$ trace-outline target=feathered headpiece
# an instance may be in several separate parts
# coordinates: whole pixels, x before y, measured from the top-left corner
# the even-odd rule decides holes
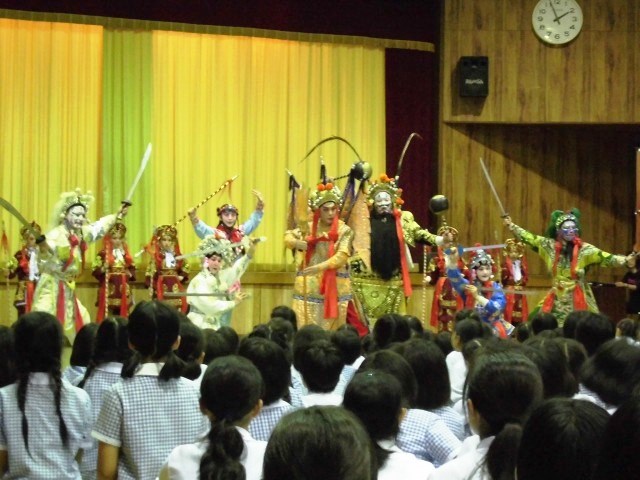
[[[394,207],[399,209],[404,202],[401,197],[402,189],[397,186],[396,179],[388,177],[385,173],[379,176],[379,180],[369,186],[367,194],[367,200],[370,207],[372,207],[375,202],[375,197],[382,192],[387,193],[390,197]]]
[[[551,213],[550,221],[545,233],[545,236],[549,238],[556,239],[558,230],[565,221],[574,221],[579,235],[581,234],[581,227],[580,220],[581,212],[577,208],[573,208],[568,211],[556,210]]]
[[[81,206],[85,209],[85,213],[88,212],[90,203],[94,201],[94,195],[89,191],[82,193],[81,189],[77,188],[71,192],[63,192],[60,196],[60,198],[54,207],[53,216],[53,224],[56,226],[62,223],[68,212],[73,206]]]
[[[206,237],[202,240],[197,248],[198,253],[205,257],[209,257],[213,255],[221,257],[226,264],[232,263],[235,256],[232,243],[227,239],[214,234]]]
[[[41,234],[42,231],[41,226],[34,221],[32,221],[28,226],[26,225],[20,228],[19,232],[22,239],[25,240],[32,234],[34,233]]]
[[[490,254],[489,254],[484,250],[480,249],[475,251],[473,256],[470,261],[469,267],[473,269],[477,269],[482,266],[489,266],[493,268],[493,260]]]
[[[311,193],[309,200],[309,205],[314,211],[321,207],[324,203],[333,202],[340,208],[342,204],[342,197],[340,189],[330,181],[328,183],[319,183],[316,188],[316,190]]]

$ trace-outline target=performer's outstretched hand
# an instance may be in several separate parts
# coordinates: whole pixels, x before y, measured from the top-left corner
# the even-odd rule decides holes
[[[235,295],[234,300],[236,304],[236,305],[240,304],[242,301],[249,297],[249,294],[245,292],[240,291]]]
[[[253,195],[257,198],[256,210],[262,211],[264,208],[265,204],[261,193],[254,189],[252,191]]]
[[[503,225],[507,227],[507,228],[511,228],[511,227],[513,224],[511,217],[507,215],[503,219]]]
[[[125,217],[127,213],[130,206],[130,204],[124,203],[122,203],[120,208],[116,215],[118,219],[121,219]]]
[[[198,223],[199,223],[199,219],[197,216],[197,211],[196,207],[189,209],[188,212],[187,211],[190,220],[194,226]]]

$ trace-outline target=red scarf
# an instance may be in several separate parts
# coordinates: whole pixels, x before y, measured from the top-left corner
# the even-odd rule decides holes
[[[575,237],[573,241],[573,248],[570,269],[571,279],[577,282],[576,283],[573,293],[574,310],[587,310],[587,304],[582,286],[576,281],[578,280],[576,272],[579,253],[583,243],[579,237]],[[555,291],[553,289],[546,297],[543,303],[542,311],[546,313],[551,313],[556,297]],[[555,256],[552,271],[553,277],[555,280],[557,273],[557,266],[561,255],[562,243],[558,239],[555,243]]]
[[[324,319],[333,319],[338,318],[338,301],[337,278],[337,269],[329,268],[324,271],[320,286],[320,292],[324,297]],[[307,244],[307,249],[305,257],[306,265],[309,265],[318,242],[329,242],[328,259],[334,256],[335,252],[335,245],[338,240],[338,232],[339,220],[338,215],[335,216],[327,236],[317,237],[317,227],[320,215],[320,211],[316,210],[313,221],[311,235],[306,238]]]
[[[409,274],[408,264],[406,256],[406,249],[401,222],[401,211],[397,209],[394,209],[393,213],[396,219],[396,231],[399,243],[402,277],[405,297],[411,296],[412,292],[411,282]]]

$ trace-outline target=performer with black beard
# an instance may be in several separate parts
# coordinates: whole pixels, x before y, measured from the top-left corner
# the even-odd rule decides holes
[[[440,246],[445,240],[442,236],[438,236],[419,226],[411,212],[400,210],[403,203],[401,196],[402,190],[397,186],[396,179],[381,174],[380,180],[372,184],[367,191],[367,201],[370,212],[369,224],[370,232],[363,232],[364,225],[355,236],[370,242],[369,248],[356,248],[356,253],[350,260],[353,293],[361,318],[367,320],[371,328],[380,316],[390,313],[406,313],[407,302],[412,292],[409,272],[412,262],[408,247],[413,247],[418,243],[427,243]],[[366,251],[370,249],[370,258],[367,258]]]
[[[589,268],[594,265],[600,265],[604,267],[621,267],[632,261],[633,255],[616,255],[603,251],[581,239],[580,212],[576,207],[568,211],[557,210],[552,212],[550,222],[544,236],[536,235],[513,223],[509,216],[504,217],[504,224],[521,240],[542,258],[553,276],[553,286],[547,295],[531,313],[530,318],[540,310],[555,315],[561,327],[568,313],[575,310],[587,310],[598,312],[597,304],[589,283],[584,279]]]

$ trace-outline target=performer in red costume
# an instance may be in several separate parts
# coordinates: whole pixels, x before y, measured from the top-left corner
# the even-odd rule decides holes
[[[129,307],[132,303],[131,291],[129,281],[135,278],[135,266],[125,239],[127,229],[123,223],[117,222],[104,237],[103,248],[98,254],[93,264],[93,275],[99,282],[98,298],[96,304],[98,310],[96,319],[99,324],[105,317],[112,315],[127,316]]]
[[[501,281],[506,296],[507,302],[504,314],[505,320],[515,326],[528,320],[528,303],[525,295],[518,292],[523,290],[528,281],[528,266],[524,254],[525,246],[521,241],[511,238],[506,240],[503,253],[505,260],[501,270]]]
[[[38,249],[36,245],[36,235],[33,233],[41,234],[41,228],[34,220],[30,225],[31,228],[23,227],[19,230],[22,240],[22,246],[20,250],[15,253],[13,258],[8,262],[7,267],[9,271],[8,278],[12,279],[17,277],[17,287],[14,298],[14,304],[19,316],[31,311],[35,289],[40,274],[38,266]]]

